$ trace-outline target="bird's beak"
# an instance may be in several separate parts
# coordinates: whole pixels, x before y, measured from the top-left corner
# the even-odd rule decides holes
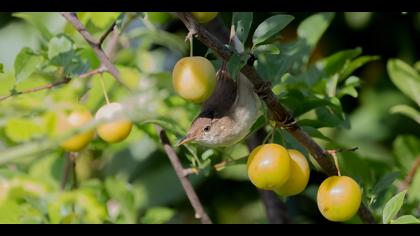
[[[194,140],[194,136],[189,134],[188,134],[180,140],[178,142],[176,145],[177,146],[179,146],[189,142],[193,140]]]

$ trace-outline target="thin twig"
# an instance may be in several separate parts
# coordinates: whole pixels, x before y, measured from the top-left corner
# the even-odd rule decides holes
[[[99,42],[99,44],[102,48],[103,43],[108,36],[113,30],[114,32],[114,27],[116,26],[116,22],[114,21],[112,24],[104,33],[100,38],[98,44]]]
[[[258,74],[253,65],[254,59],[251,57],[247,64],[240,70],[253,84],[256,92],[265,103],[272,114],[274,119],[279,126],[285,129],[302,145],[308,150],[321,167],[324,172],[329,175],[337,175],[337,170],[333,162],[327,153],[299,126],[291,113],[282,105],[278,101],[271,89],[268,82],[266,81]],[[202,26],[197,23],[190,13],[184,12],[176,12],[177,16],[184,24],[190,33],[191,33],[204,44],[215,52],[217,56],[225,60],[229,60],[233,52],[226,47],[215,37],[211,34]],[[362,206],[362,210],[364,214],[359,214],[364,222],[368,223],[372,223],[373,217],[368,209]]]
[[[8,95],[0,97],[0,102],[7,99],[11,97],[17,96],[19,95],[32,93],[48,89],[51,89],[68,83],[72,80],[71,79],[70,77],[65,77],[64,79],[57,82],[51,83],[41,86],[21,91],[18,91]],[[86,78],[102,72],[106,71],[106,69],[102,67],[93,70],[85,73],[78,76],[78,78]]]
[[[108,70],[115,79],[121,84],[127,88],[128,88],[122,81],[120,77],[120,74],[118,70],[111,62],[108,57],[102,49],[100,43],[89,33],[85,27],[80,21],[75,13],[67,12],[61,12],[60,14],[70,23],[72,24],[94,51],[98,58],[101,62]]]
[[[399,187],[400,191],[402,191],[408,188],[412,182],[415,175],[416,175],[418,168],[419,170],[420,164],[420,155],[414,162],[409,171],[407,175],[403,181],[401,183]]]
[[[157,133],[158,133],[162,144],[167,155],[180,181],[189,200],[195,211],[196,217],[204,224],[212,224],[212,222],[205,211],[191,183],[188,178],[184,174],[184,169],[167,136],[165,131],[159,126],[156,126]]]

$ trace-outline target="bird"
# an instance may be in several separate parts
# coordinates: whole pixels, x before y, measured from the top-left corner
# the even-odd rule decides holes
[[[216,75],[217,81],[216,87],[210,97],[202,104],[201,111],[198,116],[194,119],[186,135],[178,142],[178,146],[189,142],[193,142],[203,146],[212,148],[223,147],[227,147],[238,143],[248,135],[253,125],[261,113],[260,110],[261,103],[257,95],[254,91],[254,86],[242,73],[238,73],[236,80],[232,79],[226,67],[226,62],[225,60]]]

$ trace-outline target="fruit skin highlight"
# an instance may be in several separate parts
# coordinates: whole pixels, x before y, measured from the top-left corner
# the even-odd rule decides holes
[[[288,151],[283,146],[276,144],[265,144],[257,147],[253,150],[249,156],[247,163],[248,171],[248,175],[252,183],[257,187],[261,189],[269,190],[273,190],[277,188],[286,183],[290,175],[290,157]]]
[[[215,87],[216,83],[216,72],[214,67],[209,60],[203,57],[197,56],[191,57],[185,57],[181,59],[175,64],[172,75],[172,80],[173,86],[175,90],[180,96],[189,101],[196,103],[200,103],[206,100],[212,93]]]
[[[218,14],[218,12],[191,12],[192,16],[198,21],[196,22],[202,23],[206,23],[214,19]]]
[[[303,154],[297,150],[292,149],[288,149],[288,152],[291,158],[290,167],[290,174],[289,178],[286,183],[279,187],[274,190],[278,195],[284,196],[291,196],[296,195],[302,192],[306,187],[308,183],[310,175],[310,168],[308,162]]]
[[[99,136],[105,141],[109,143],[116,143],[121,141],[127,138],[131,131],[132,127],[132,122],[126,118],[122,117],[123,106],[119,103],[113,102],[115,103],[110,103],[103,106],[96,112],[95,116],[95,120],[108,119],[112,119],[117,118],[116,120],[102,124],[97,127],[97,132]]]
[[[357,212],[360,206],[362,193],[359,184],[351,178],[347,176],[331,176],[323,181],[318,190],[317,197],[317,201],[318,207],[323,216],[329,220],[336,222],[340,222],[348,220],[354,216]]]
[[[71,129],[78,128],[86,125],[93,120],[92,114],[86,110],[78,110],[70,113],[67,117],[63,114],[59,114],[58,117],[57,131],[62,134]],[[77,152],[85,148],[94,137],[95,133],[94,129],[81,133],[73,136],[61,143],[60,146],[65,150],[69,152]]]

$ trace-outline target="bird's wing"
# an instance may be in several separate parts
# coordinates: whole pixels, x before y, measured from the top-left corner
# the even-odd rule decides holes
[[[229,74],[227,70],[219,70],[217,76],[217,82],[216,87],[213,92],[211,96],[203,103],[202,108],[202,115],[213,115],[213,118],[217,118],[223,116],[227,112],[228,112],[235,102],[237,95],[237,82],[233,81]]]

